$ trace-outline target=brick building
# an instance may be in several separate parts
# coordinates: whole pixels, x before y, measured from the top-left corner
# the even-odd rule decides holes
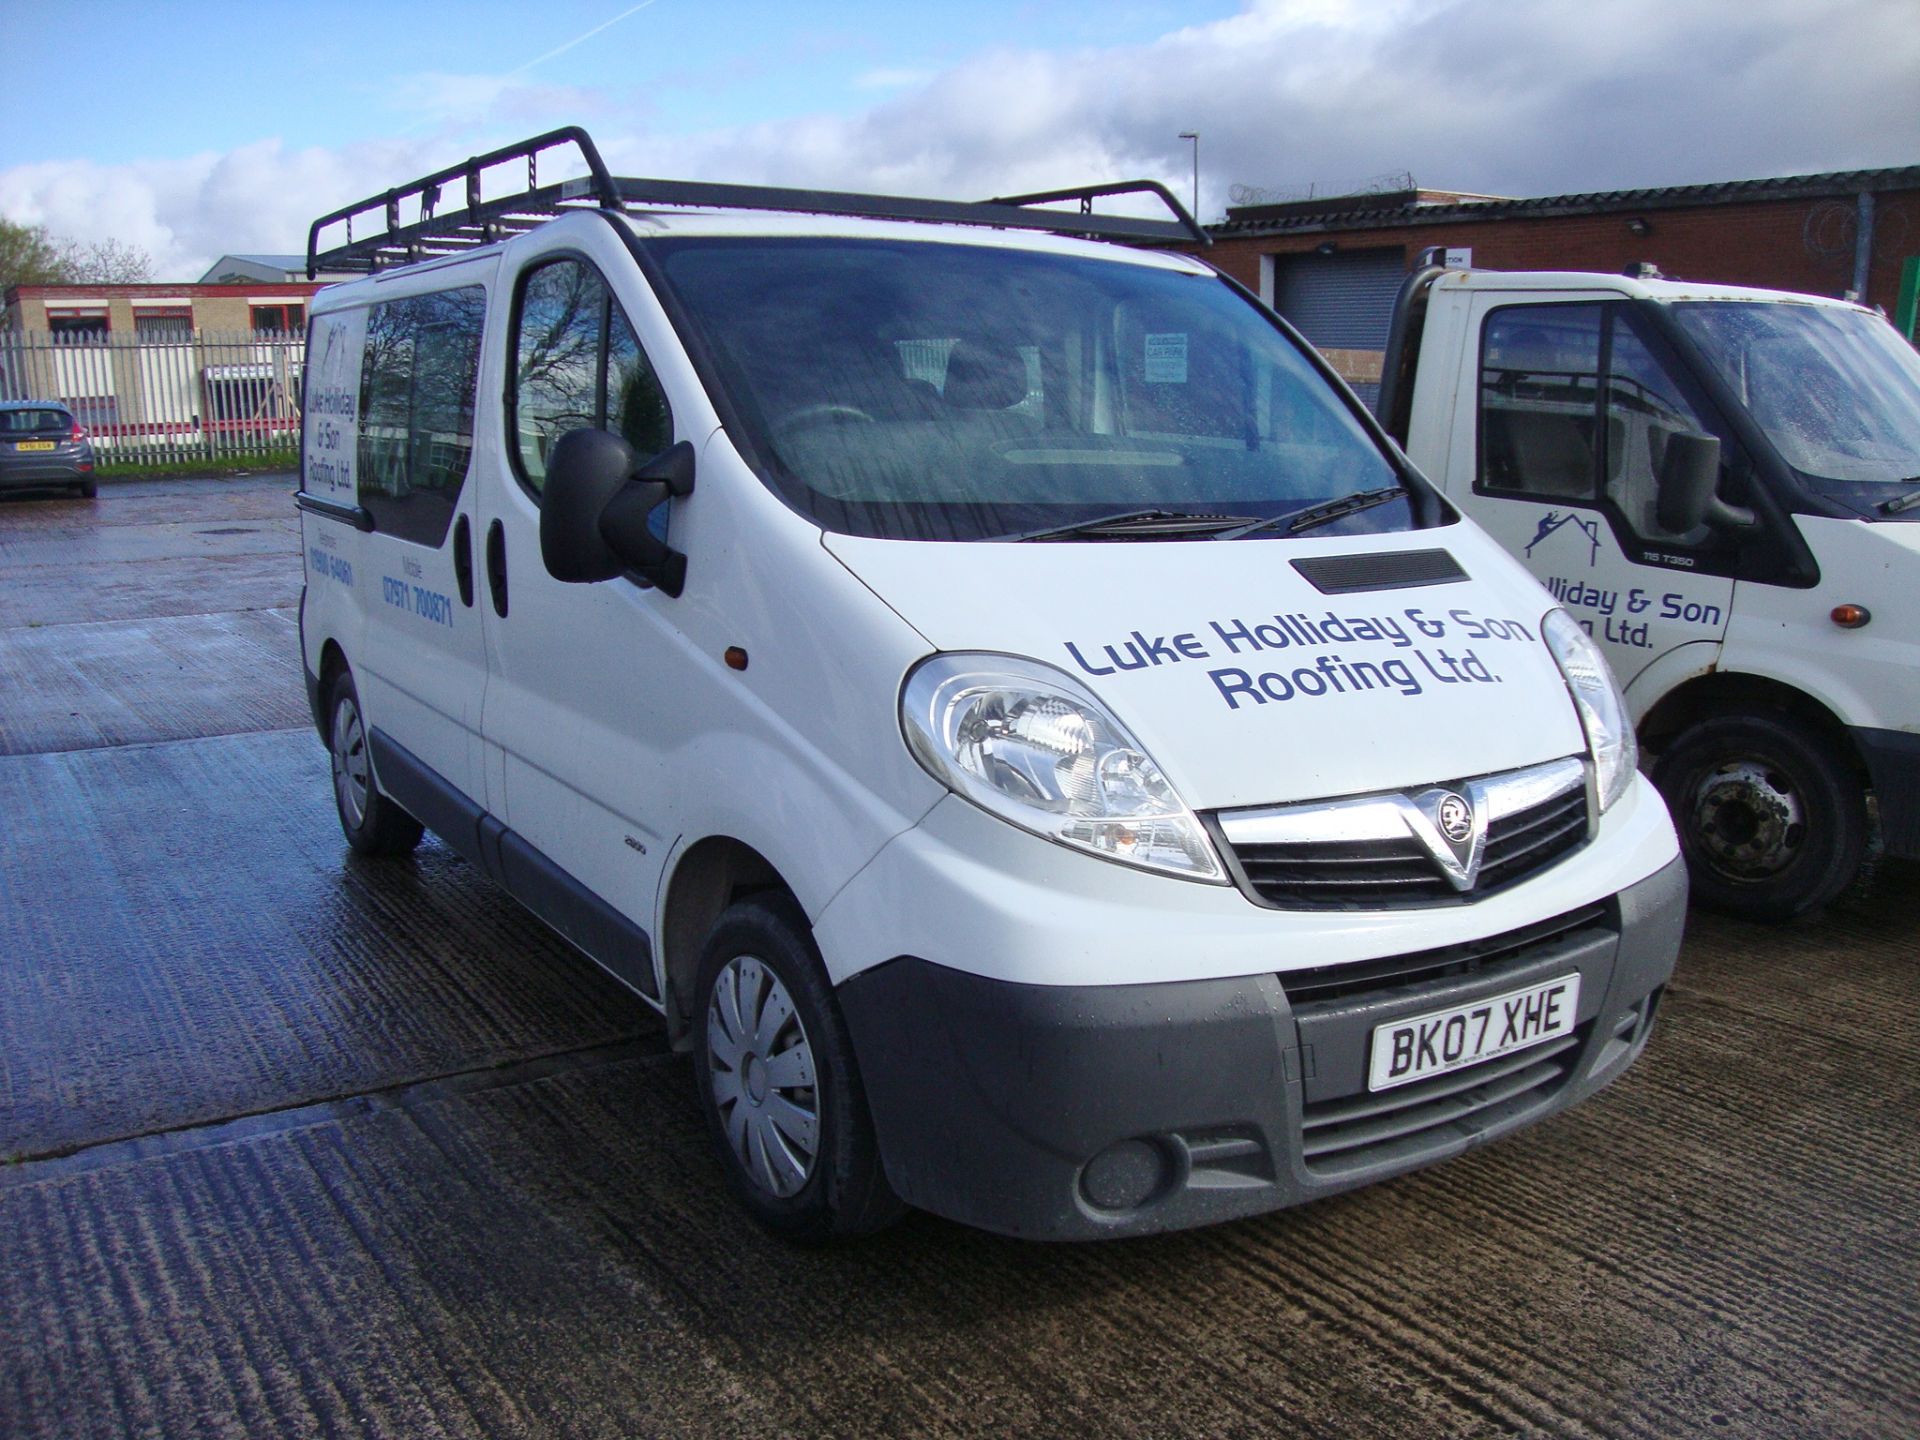
[[[182,284],[154,283],[119,285],[81,284],[17,285],[5,293],[4,329],[84,341],[121,337],[170,342],[201,334],[235,335],[257,331],[304,331],[307,304],[321,283],[284,281],[234,284]]]
[[[1394,297],[1409,267],[1431,246],[1448,251],[1448,263],[1495,269],[1619,270],[1638,261],[1651,262],[1670,277],[1858,298],[1883,308],[1911,340],[1916,336],[1916,290],[1920,290],[1920,165],[1724,183],[1515,199],[1426,190],[1315,199],[1228,209],[1226,222],[1208,227],[1216,242],[1207,258],[1286,314],[1371,401]]]

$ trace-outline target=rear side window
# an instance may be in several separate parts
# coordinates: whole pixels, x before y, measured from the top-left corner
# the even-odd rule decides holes
[[[0,432],[10,436],[52,433],[71,429],[74,423],[72,417],[61,411],[49,408],[25,410],[0,411]]]
[[[435,294],[409,297],[375,305],[369,313],[361,379],[357,462],[358,502],[373,514],[378,531],[436,549],[445,539],[466,475],[471,453],[479,350],[485,311],[485,290],[476,286]]]
[[[561,436],[579,427],[605,428],[624,437],[642,459],[657,454],[672,444],[672,422],[667,399],[628,319],[599,272],[581,259],[565,258],[537,267],[522,282],[514,320],[515,381],[512,394],[513,449],[522,483],[536,498],[542,493],[549,454]]]

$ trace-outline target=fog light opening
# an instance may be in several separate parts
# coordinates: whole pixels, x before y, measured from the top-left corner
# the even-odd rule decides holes
[[[1080,1176],[1080,1190],[1085,1201],[1095,1209],[1107,1212],[1136,1211],[1169,1191],[1179,1168],[1170,1147],[1159,1139],[1131,1138],[1107,1147],[1086,1164]]]

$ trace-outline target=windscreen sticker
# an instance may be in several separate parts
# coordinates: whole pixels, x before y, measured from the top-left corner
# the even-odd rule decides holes
[[[1149,333],[1144,336],[1145,382],[1150,383],[1186,384],[1188,380],[1188,335],[1183,333]]]
[[[1250,621],[1240,617],[1210,620],[1197,630],[1153,636],[1137,629],[1112,642],[1062,642],[1070,657],[1083,673],[1102,677],[1190,662],[1217,662],[1204,674],[1229,710],[1353,693],[1373,692],[1409,698],[1425,693],[1429,686],[1503,683],[1503,678],[1469,642],[1497,647],[1539,641],[1534,628],[1516,619],[1482,616],[1460,607],[1438,615],[1415,606],[1395,613],[1373,615],[1293,612]],[[1230,658],[1242,664],[1217,664]]]

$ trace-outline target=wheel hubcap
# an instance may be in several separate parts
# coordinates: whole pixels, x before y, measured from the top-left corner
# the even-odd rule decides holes
[[[779,1199],[797,1194],[813,1173],[819,1145],[819,1100],[810,1040],[783,982],[758,957],[740,956],[730,961],[717,976],[709,1006],[706,1049],[712,1095],[732,1153],[755,1184]]]
[[[1736,880],[1762,880],[1779,875],[1798,857],[1806,831],[1804,806],[1790,779],[1779,770],[1748,758],[1724,762],[1704,777],[1696,789],[1692,813],[1693,832],[1705,859]]]
[[[357,829],[364,822],[370,781],[370,771],[363,726],[355,704],[351,699],[343,699],[337,708],[332,729],[331,761],[334,784],[340,810],[351,826]]]

